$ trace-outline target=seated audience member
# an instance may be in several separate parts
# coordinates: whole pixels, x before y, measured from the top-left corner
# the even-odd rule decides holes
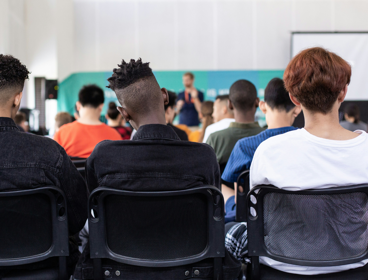
[[[14,118],[14,121],[17,126],[18,127],[20,131],[24,132],[28,132],[29,130],[28,121],[27,123],[26,115],[22,112],[17,112],[17,113]]]
[[[297,129],[292,126],[295,119],[301,111],[300,106],[296,106],[290,99],[289,94],[285,89],[283,80],[278,78],[273,78],[268,84],[265,90],[264,101],[260,101],[260,108],[265,115],[268,129],[255,136],[243,138],[237,142],[232,152],[222,176],[222,180],[227,182],[236,183],[239,176],[243,171],[249,170],[255,152],[260,143],[271,137]],[[226,222],[235,220],[235,196],[231,196],[226,203]]]
[[[95,85],[87,85],[82,88],[79,93],[79,100],[77,103],[77,110],[80,116],[78,120],[63,126],[59,130],[54,136],[54,140],[58,142],[63,147],[69,156],[77,158],[87,158],[92,152],[95,146],[100,142],[104,140],[120,140],[122,139],[119,133],[114,129],[103,123],[99,120],[104,102],[104,93],[102,89]]]
[[[204,96],[202,92],[198,90],[194,87],[194,74],[188,72],[183,75],[183,84],[186,89],[178,94],[177,110],[179,113],[179,123],[190,127],[193,126],[195,127],[199,125],[200,121],[199,120],[199,115],[201,104],[204,100]]]
[[[187,135],[189,137],[192,132],[192,130],[186,125],[182,124],[178,124],[174,126],[184,131]]]
[[[303,51],[294,57],[288,65],[284,74],[285,86],[293,103],[302,108],[305,119],[305,128],[272,137],[261,143],[254,155],[250,170],[250,188],[264,184],[271,184],[279,188],[289,190],[299,190],[329,188],[359,184],[368,184],[368,158],[363,156],[368,148],[368,136],[366,132],[360,130],[352,132],[342,127],[339,123],[339,108],[347,93],[351,75],[351,67],[347,62],[337,55],[322,48],[311,48]],[[261,258],[261,263],[282,271],[290,273],[311,275],[337,272],[364,266],[368,260],[361,261],[354,264],[326,267],[322,266],[318,267],[299,266],[283,263],[267,258]],[[247,245],[247,238],[246,223],[240,223],[231,228],[226,237],[226,248],[240,259],[246,257]],[[345,211],[365,211],[366,204],[353,203],[355,205],[345,205]],[[317,237],[312,237],[311,242],[315,243]]]
[[[24,83],[29,73],[25,65],[22,65],[19,60],[9,55],[0,55],[0,167],[0,191],[14,191],[49,186],[54,186],[59,188],[64,192],[67,202],[67,209],[70,235],[75,235],[82,229],[87,217],[86,211],[87,207],[88,191],[83,179],[68,157],[63,148],[51,139],[44,137],[21,132],[12,119],[15,117],[20,105]],[[24,265],[13,267],[0,267],[0,279],[3,279],[9,271],[24,269],[37,269],[50,266],[58,265],[58,260],[53,258],[37,263]],[[79,255],[77,245],[71,244],[70,251],[69,266],[72,271]],[[2,231],[6,230],[6,225],[2,225]],[[28,218],[32,219],[32,212],[31,210]]]
[[[67,112],[59,112],[55,117],[55,134],[60,128],[60,127],[64,125],[72,122],[72,116]]]
[[[125,127],[126,123],[117,109],[117,106],[115,102],[110,102],[106,116],[106,118],[108,121],[108,125],[113,128],[117,130],[121,136],[123,140],[129,140],[132,132],[132,128],[126,126]]]
[[[91,191],[97,188],[103,180],[104,187],[118,189],[148,191],[178,190],[199,187],[205,185],[220,187],[220,175],[216,157],[210,146],[186,141],[181,141],[172,128],[166,125],[164,106],[168,104],[169,100],[167,90],[159,86],[148,64],[138,60],[127,63],[123,60],[119,68],[113,70],[113,75],[108,79],[110,88],[115,92],[121,106],[117,108],[123,116],[137,131],[132,141],[104,141],[98,144],[91,155],[87,160],[87,182]],[[154,270],[116,263],[109,260],[104,260],[110,264],[121,267],[120,271],[129,275],[128,279],[163,279],[159,274],[166,269],[155,268]],[[76,279],[81,279],[82,272],[93,265],[89,257],[89,246],[86,247],[78,264],[74,275]],[[183,273],[183,280],[187,278]],[[136,274],[141,276],[136,278]]]
[[[211,134],[206,143],[214,148],[221,173],[222,173],[233,149],[237,141],[245,137],[256,135],[264,130],[264,129],[259,126],[258,122],[255,122],[255,113],[259,104],[259,100],[257,96],[257,91],[254,85],[250,82],[246,80],[238,80],[230,87],[229,100],[229,106],[230,110],[233,110],[235,122],[230,123],[229,127]],[[234,184],[222,184],[222,191],[225,201],[230,197],[234,195]]]
[[[357,130],[362,130],[367,131],[367,124],[361,121],[360,118],[360,112],[359,107],[355,104],[350,104],[345,108],[344,112],[344,116],[345,120],[340,123],[342,127],[353,132]]]
[[[173,129],[180,139],[184,141],[188,141],[188,136],[186,132],[180,129],[173,125],[173,122],[175,118],[176,114],[176,101],[177,97],[175,93],[170,91],[168,91],[168,94],[169,100],[168,104],[165,104],[165,117],[167,125],[169,126]]]
[[[207,127],[213,123],[213,119],[212,115],[213,111],[213,102],[211,101],[206,101],[201,104],[201,110],[199,115],[202,125],[201,129],[198,130],[191,133],[189,137],[189,141],[202,143],[205,131]]]
[[[213,115],[212,113],[214,123],[210,125],[206,128],[203,140],[203,143],[206,143],[208,138],[212,133],[228,128],[230,124],[231,123],[235,121],[233,112],[229,107],[229,95],[218,95],[214,103],[213,110]]]

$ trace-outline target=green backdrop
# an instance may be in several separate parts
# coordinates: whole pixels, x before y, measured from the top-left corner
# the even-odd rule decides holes
[[[195,71],[191,72],[195,75],[195,86],[205,93],[205,100],[215,100],[216,96],[220,94],[227,94],[232,83],[239,79],[246,79],[252,82],[257,88],[259,97],[262,101],[264,94],[264,90],[267,84],[272,78],[277,77],[282,78],[284,70],[274,70],[272,71],[261,70],[257,71]],[[104,115],[106,111],[107,105],[110,101],[117,101],[115,93],[106,87],[108,78],[112,75],[112,72],[83,72],[73,74],[68,77],[59,83],[58,100],[58,111],[66,111],[72,114],[74,113],[74,106],[78,98],[78,92],[83,85],[90,84],[95,84],[103,88],[105,93],[105,105],[103,111]],[[154,73],[161,87],[164,87],[177,93],[183,90],[182,79],[182,75],[187,71],[155,71]],[[257,117],[261,124],[265,124],[263,114],[258,110]]]

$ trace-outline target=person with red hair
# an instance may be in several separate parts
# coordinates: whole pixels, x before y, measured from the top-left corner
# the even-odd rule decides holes
[[[250,170],[250,188],[260,185],[273,185],[279,188],[291,191],[325,188],[363,184],[368,183],[368,157],[363,156],[368,149],[368,137],[365,131],[359,130],[352,132],[342,127],[339,123],[339,109],[347,94],[351,76],[351,67],[347,62],[336,54],[322,48],[311,48],[303,51],[292,59],[285,70],[283,79],[287,90],[293,103],[303,109],[306,127],[273,137],[261,143],[255,153]],[[283,263],[263,256],[259,262],[271,267],[288,273],[310,275],[331,273],[361,267],[367,264],[368,260],[364,260],[353,264],[328,267],[305,267]],[[247,252],[247,230],[246,223],[239,223],[231,227],[226,236],[225,244],[228,251],[238,258],[244,260]],[[345,232],[339,232],[340,242],[353,242],[357,247],[359,241],[367,235],[367,224],[356,218],[356,226],[365,229],[363,233],[359,230],[349,231],[346,224]],[[344,217],[348,216],[354,219],[358,214],[365,213],[368,206],[368,201],[362,203],[346,203]],[[321,232],[316,228],[315,232],[308,232],[308,240],[316,251],[323,249],[328,250],[333,248],[319,248],[315,246],[321,238]],[[318,220],[325,219],[329,222],[331,227],[339,228],[343,227],[338,220],[320,212],[316,217],[315,225],[319,225]],[[285,219],[280,219],[280,236],[286,236],[286,232],[293,221]],[[297,243],[296,233],[285,242]],[[302,225],[300,231],[306,228]]]

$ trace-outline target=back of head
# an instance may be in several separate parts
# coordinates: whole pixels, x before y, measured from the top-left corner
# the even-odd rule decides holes
[[[245,112],[255,107],[255,105],[257,98],[257,92],[256,88],[252,82],[245,80],[239,80],[232,84],[230,88],[229,98],[234,107],[237,111]]]
[[[359,107],[355,104],[351,104],[347,106],[344,111],[345,114],[349,116],[347,117],[353,117],[354,119],[354,123],[357,124],[359,123],[360,119],[360,112]]]
[[[213,123],[213,116],[212,118],[213,110],[213,104],[215,104],[211,101],[203,101],[201,105],[202,123],[202,128],[200,137],[198,142],[200,142],[200,144],[203,140],[205,131],[207,127]]]
[[[278,78],[273,78],[268,84],[265,90],[264,99],[264,100],[267,104],[272,110],[276,109],[280,111],[284,111],[288,112],[295,107],[295,105],[291,100],[288,93],[285,88],[283,80]]]
[[[117,119],[120,113],[117,109],[117,106],[115,102],[110,102],[108,106],[107,114],[110,119],[115,120]]]
[[[98,86],[96,85],[86,85],[80,90],[79,95],[79,101],[83,107],[89,107],[96,108],[102,104],[104,103],[104,93],[102,89]]]
[[[177,96],[174,92],[170,91],[168,91],[169,100],[168,104],[165,104],[165,112],[169,107],[172,108],[175,106],[176,102]]]
[[[14,122],[18,125],[20,125],[27,120],[26,117],[25,113],[21,112],[17,112],[16,116],[15,114]]]
[[[21,64],[19,60],[9,55],[4,55],[0,54],[0,106],[7,104],[10,99],[18,93],[22,92],[24,85],[25,80],[28,79],[28,74],[30,73],[27,69],[25,65]]]
[[[284,73],[285,89],[293,96],[308,110],[325,114],[330,112],[340,93],[350,81],[351,73],[351,67],[346,61],[334,53],[322,48],[317,47],[304,50],[293,58],[288,65]]]
[[[59,128],[64,125],[72,122],[72,116],[67,112],[59,112],[55,117],[55,124],[57,128]]]
[[[164,114],[164,104],[162,99],[161,90],[156,80],[148,63],[142,63],[141,58],[136,61],[133,58],[128,64],[123,60],[121,64],[113,70],[113,75],[108,79],[109,83],[108,88],[111,88],[116,94],[119,101],[123,108],[129,112],[131,116],[136,115],[136,116],[147,115],[154,111],[161,110]]]

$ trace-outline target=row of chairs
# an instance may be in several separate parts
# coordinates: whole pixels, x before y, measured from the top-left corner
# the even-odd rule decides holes
[[[358,280],[368,279],[368,264],[361,268],[335,273],[309,276],[305,275],[295,275],[282,272],[260,264],[259,257],[265,257],[292,265],[315,267],[337,266],[351,264],[368,259],[368,185],[358,185],[326,189],[319,189],[300,191],[286,191],[270,185],[258,186],[250,191],[249,171],[244,171],[238,178],[236,218],[236,222],[247,222],[248,246],[248,253],[251,263],[247,270],[247,279],[257,280],[261,279],[306,280],[316,279],[325,280],[353,279]]]
[[[144,267],[174,267],[194,263],[206,259],[213,259],[213,279],[222,279],[222,261],[225,255],[224,238],[224,203],[222,193],[214,186],[204,186],[200,188],[175,191],[149,192],[136,192],[103,188],[98,188],[92,192],[89,198],[89,231],[90,253],[94,267],[93,278],[98,279],[109,278],[117,272],[103,266],[101,259],[110,259],[120,263]],[[43,279],[51,280],[55,279],[64,280],[68,279],[66,263],[66,258],[69,254],[67,206],[64,194],[56,187],[51,186],[35,189],[0,193],[0,223],[5,226],[0,226],[0,268],[32,264],[54,257],[59,257],[59,267],[55,269],[40,270],[32,273],[31,278],[29,272],[21,273],[17,271],[2,278],[8,280]],[[202,272],[198,269],[187,273],[200,277]]]

